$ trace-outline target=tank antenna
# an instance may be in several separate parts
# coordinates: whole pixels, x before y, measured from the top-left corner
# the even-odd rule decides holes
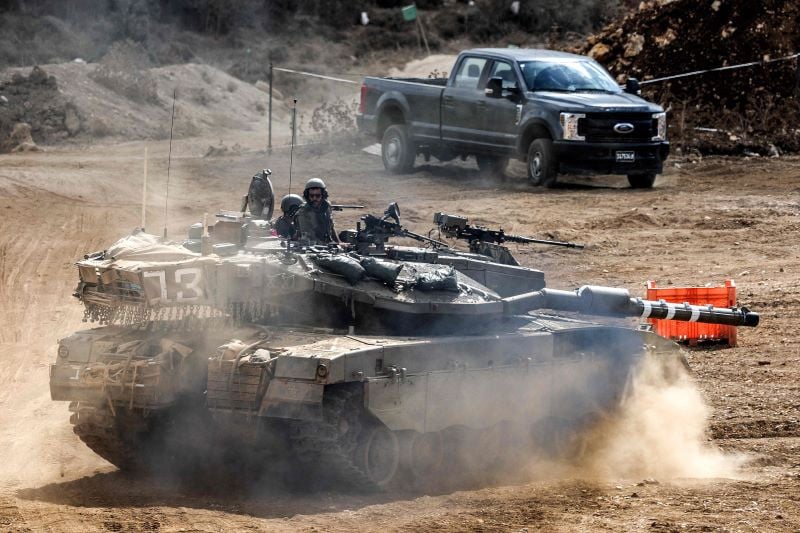
[[[289,180],[289,189],[288,193],[291,194],[292,182],[293,151],[295,143],[296,129],[296,112],[297,98],[293,99],[292,120],[292,133],[291,138],[290,157]]]
[[[164,229],[163,233],[164,239],[167,239],[168,213],[168,206],[169,184],[170,179],[171,157],[173,135],[175,111],[176,87],[173,91],[172,108],[170,134],[168,158],[167,178],[165,198],[164,221]]]
[[[142,206],[141,213],[141,230],[145,232],[146,216],[147,190],[148,166],[148,149],[145,145],[144,153],[143,174]]]

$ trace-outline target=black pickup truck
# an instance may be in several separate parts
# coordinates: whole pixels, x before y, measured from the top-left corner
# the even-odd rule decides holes
[[[629,78],[623,91],[602,66],[588,57],[553,51],[533,49],[475,49],[461,52],[448,79],[366,77],[363,83],[357,120],[360,130],[377,137],[382,143],[382,157],[386,169],[395,173],[410,173],[418,154],[444,161],[475,155],[480,170],[502,176],[510,157],[527,161],[528,177],[533,185],[552,186],[560,173],[624,174],[633,188],[650,188],[670,150],[666,137],[666,115],[662,107],[639,98],[639,82]]]

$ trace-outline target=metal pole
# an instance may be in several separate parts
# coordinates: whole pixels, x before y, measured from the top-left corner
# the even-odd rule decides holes
[[[272,114],[273,92],[273,65],[274,64],[270,63],[269,70],[269,93],[268,128],[268,153],[272,153]]]
[[[168,234],[168,207],[169,185],[170,178],[171,158],[173,134],[174,126],[176,93],[177,89],[176,87],[173,92],[172,111],[169,145],[168,160],[167,174],[164,209],[164,224],[163,237],[166,241]]]
[[[293,99],[292,120],[292,130],[291,141],[290,156],[289,179],[289,192],[291,195],[292,179],[293,153],[295,143],[296,127],[296,113],[297,99]]]

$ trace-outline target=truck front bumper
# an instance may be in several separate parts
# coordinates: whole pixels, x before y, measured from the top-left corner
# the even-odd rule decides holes
[[[558,140],[553,142],[554,149],[559,165],[559,172],[566,173],[623,174],[661,173],[663,169],[663,162],[669,154],[669,142],[635,143],[590,143]]]

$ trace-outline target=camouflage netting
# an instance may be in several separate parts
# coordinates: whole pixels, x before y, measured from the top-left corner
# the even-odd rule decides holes
[[[59,91],[56,79],[38,67],[34,67],[28,76],[17,73],[7,82],[0,82],[0,153],[11,151],[20,146],[26,141],[20,134],[20,129],[27,129],[35,142],[46,142],[65,138],[77,133],[80,127],[80,120],[76,109]],[[20,126],[21,122],[30,127]]]
[[[622,82],[628,75],[644,80],[688,72],[788,56],[800,51],[800,2],[775,0],[756,2],[749,0],[682,0],[668,1],[644,2],[640,9],[592,36],[578,52],[591,55],[603,64]],[[800,151],[800,106],[798,86],[798,63],[796,59],[748,68],[711,73],[643,86],[643,97],[662,103],[670,112],[670,135],[673,141],[705,151],[723,153],[740,153],[747,150],[775,154],[773,146],[786,151]],[[702,132],[695,128],[716,128],[722,132]]]

